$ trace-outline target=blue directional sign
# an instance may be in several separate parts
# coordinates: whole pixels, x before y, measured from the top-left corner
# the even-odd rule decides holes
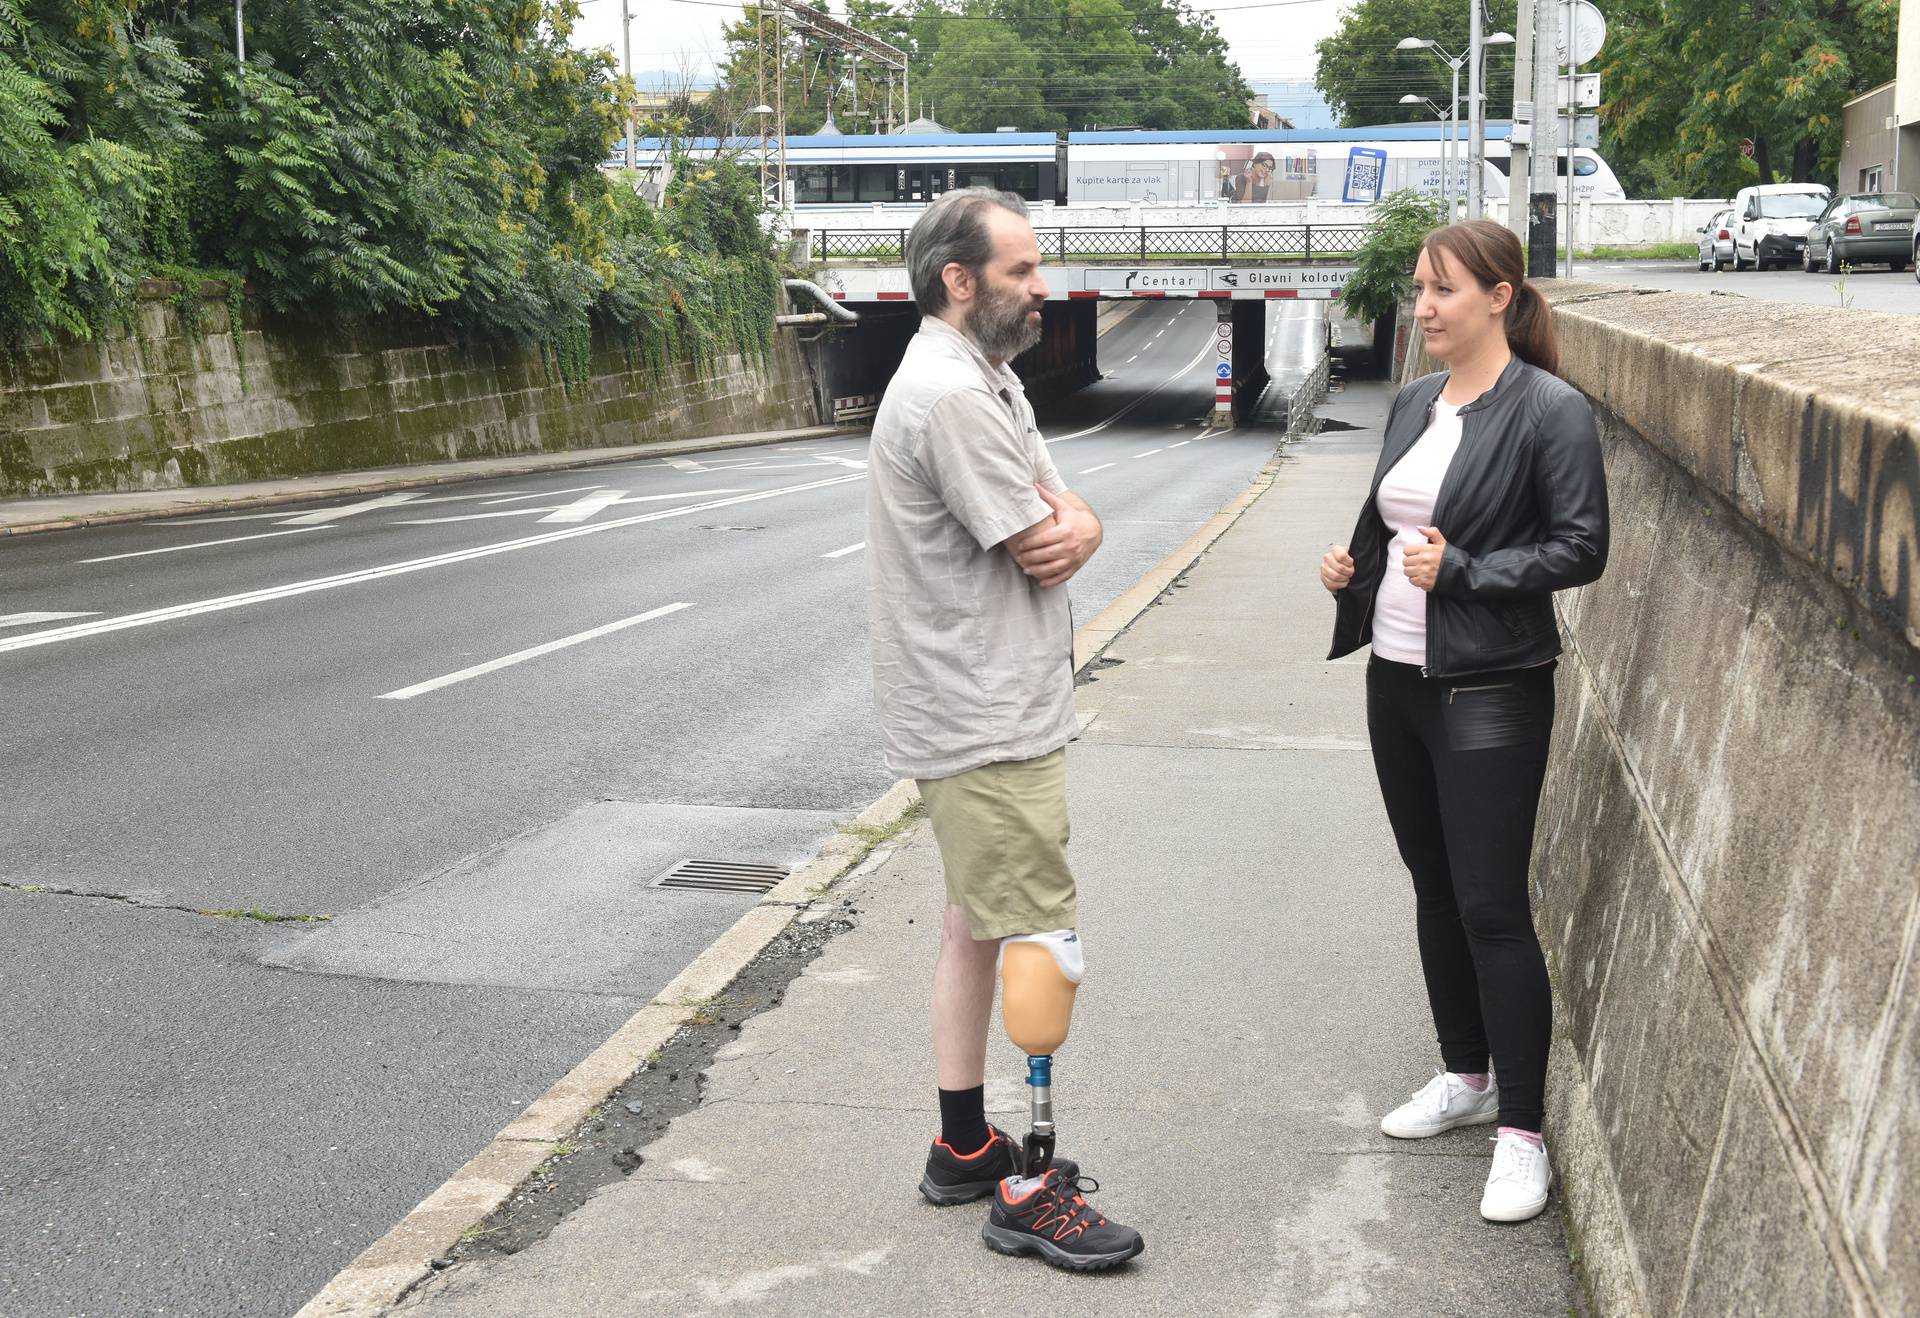
[[[1230,379],[1232,375],[1232,368],[1230,364],[1226,362],[1222,362],[1218,364],[1216,372],[1217,378],[1224,379]]]

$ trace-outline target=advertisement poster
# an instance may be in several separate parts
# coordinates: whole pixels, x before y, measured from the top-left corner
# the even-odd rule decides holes
[[[1268,147],[1242,144],[1220,147],[1216,152],[1218,196],[1227,202],[1256,203],[1303,200],[1313,194],[1317,168],[1315,153],[1309,151],[1300,155],[1287,154],[1284,146],[1277,151]]]

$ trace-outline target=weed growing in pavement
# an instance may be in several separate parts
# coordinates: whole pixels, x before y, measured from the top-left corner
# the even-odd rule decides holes
[[[325,922],[334,918],[329,914],[291,914],[271,912],[252,908],[239,909],[209,909],[195,910],[195,914],[215,918],[248,920],[267,924]]]
[[[1842,262],[1839,267],[1840,278],[1833,286],[1839,295],[1841,308],[1850,309],[1853,305],[1853,296],[1850,291],[1848,285],[1849,278],[1854,270],[1850,262]]]

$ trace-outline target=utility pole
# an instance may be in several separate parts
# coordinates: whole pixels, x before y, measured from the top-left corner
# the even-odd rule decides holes
[[[1529,191],[1528,274],[1535,278],[1553,278],[1558,270],[1557,233],[1557,192],[1552,173],[1557,154],[1557,101],[1559,74],[1557,43],[1558,7],[1554,0],[1540,0],[1534,7],[1535,36],[1533,66],[1532,144],[1529,159]]]
[[[621,0],[621,11],[625,68],[629,96],[625,124],[626,131],[625,168],[629,171],[636,170],[636,159],[634,99],[637,95],[637,89],[634,84],[631,48],[631,17],[629,0]]]
[[[235,36],[238,71],[237,82],[237,92],[240,106],[244,109],[245,101],[244,67],[246,61],[244,37],[243,6],[244,0],[235,0],[234,8],[235,18]]]
[[[1534,0],[1518,0],[1516,23],[1515,67],[1512,120],[1515,126],[1510,136],[1508,187],[1508,225],[1525,247],[1529,233],[1528,221],[1532,146],[1519,143],[1520,127],[1525,122],[1530,134],[1532,111],[1530,101],[1535,40]]]
[[[784,32],[785,4],[776,9],[775,74],[775,110],[776,128],[779,138],[776,189],[777,206],[783,213],[786,209],[787,185],[787,128],[784,113]]]
[[[1566,153],[1564,175],[1566,188],[1562,214],[1566,251],[1566,277],[1572,280],[1574,273],[1574,233],[1576,209],[1574,204],[1575,154],[1576,125],[1578,112],[1574,75],[1578,65],[1575,37],[1575,17],[1574,0],[1567,0],[1563,13],[1566,81],[1562,83],[1560,69],[1556,64],[1556,90],[1561,86],[1567,87]]]
[[[764,8],[756,6],[756,51],[757,107],[766,107],[766,16]],[[760,142],[760,188],[762,199],[766,197],[768,177],[767,118],[766,113],[759,113]]]
[[[1480,218],[1484,212],[1484,70],[1482,0],[1470,0],[1470,35],[1468,55],[1468,71],[1469,135],[1467,151],[1467,219]]]

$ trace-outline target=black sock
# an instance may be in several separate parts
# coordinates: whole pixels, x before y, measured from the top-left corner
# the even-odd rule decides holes
[[[991,1137],[984,1115],[984,1085],[958,1090],[938,1089],[941,1117],[941,1140],[960,1156],[970,1155],[985,1147]]]

